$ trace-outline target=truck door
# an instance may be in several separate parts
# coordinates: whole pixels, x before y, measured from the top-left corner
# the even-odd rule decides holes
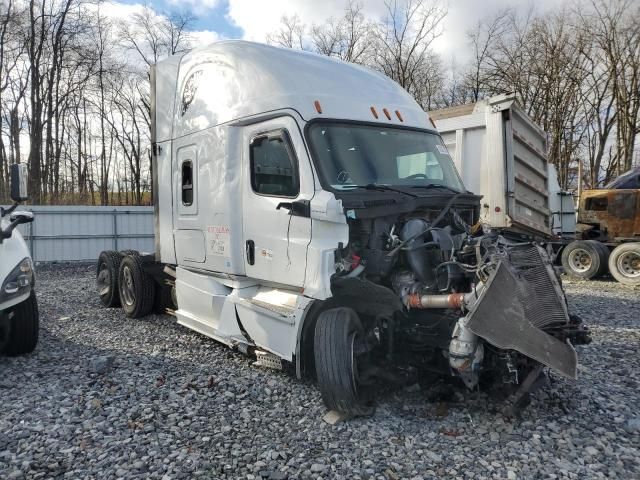
[[[245,269],[248,277],[295,287],[303,287],[305,278],[307,248],[311,238],[311,221],[309,216],[308,201],[312,198],[314,191],[311,166],[299,127],[293,118],[285,116],[244,127],[243,142],[243,227],[245,246]]]
[[[174,157],[178,165],[174,169],[175,182],[174,195],[174,234],[177,262],[181,264],[185,263],[202,264],[206,259],[204,235],[200,224],[198,200],[199,195],[198,190],[198,152],[195,144],[191,144],[183,146],[178,146]]]

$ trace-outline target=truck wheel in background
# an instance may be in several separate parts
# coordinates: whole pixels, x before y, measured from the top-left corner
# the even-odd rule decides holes
[[[39,312],[35,292],[32,290],[29,297],[24,301],[13,308],[13,316],[10,321],[7,341],[3,353],[12,356],[24,354],[33,352],[38,342],[39,330]]]
[[[611,252],[608,263],[610,272],[615,279],[621,283],[627,285],[640,285],[640,243],[634,242],[632,243],[625,243],[618,246]]]
[[[327,408],[354,416],[369,415],[374,411],[372,405],[364,398],[359,379],[357,346],[363,339],[364,333],[358,317],[355,311],[349,308],[335,308],[322,312],[319,316],[316,323],[314,343],[315,367],[318,384],[324,402]]]
[[[97,271],[97,287],[101,302],[106,307],[116,307],[120,306],[120,301],[118,289],[118,277],[121,260],[121,255],[117,252],[112,250],[108,250],[100,253],[98,260]]]
[[[603,274],[606,270],[606,262],[605,255],[596,241],[590,240],[587,241],[580,240],[572,242],[563,249],[561,259],[566,273],[571,276],[584,279],[590,279]]]
[[[603,243],[595,240],[591,240],[588,242],[593,242],[594,246],[599,249],[600,255],[599,261],[600,263],[600,269],[596,276],[597,277],[601,277],[608,273],[608,262],[610,254],[610,249]]]
[[[118,279],[118,286],[120,301],[123,309],[128,317],[133,318],[139,318],[145,316],[151,312],[154,304],[156,283],[152,277],[146,273],[143,267],[142,260],[139,256],[135,255],[127,255],[122,258],[120,265]]]

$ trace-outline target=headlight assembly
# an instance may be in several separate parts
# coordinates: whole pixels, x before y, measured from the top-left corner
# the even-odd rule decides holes
[[[31,259],[27,257],[22,260],[9,274],[2,285],[0,292],[0,303],[28,292],[33,283],[34,279],[33,265]]]

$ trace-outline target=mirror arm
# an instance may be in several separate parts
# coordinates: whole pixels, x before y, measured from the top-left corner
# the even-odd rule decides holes
[[[12,235],[13,230],[21,223],[20,218],[18,218],[11,222],[6,229],[1,229],[0,232],[0,243],[1,243],[6,239],[10,238]]]
[[[16,209],[19,204],[19,202],[14,202],[14,203],[10,208],[6,209],[0,207],[0,218],[5,216],[6,215],[10,214]]]

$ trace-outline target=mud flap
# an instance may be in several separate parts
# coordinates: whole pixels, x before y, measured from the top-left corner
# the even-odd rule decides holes
[[[535,298],[521,299],[519,292],[527,292],[526,285],[519,285],[523,281],[504,261],[500,263],[468,315],[469,320],[468,325],[472,332],[499,348],[515,350],[551,368],[565,377],[575,379],[577,375],[577,355],[570,343],[564,343],[535,326],[526,316],[523,301],[535,302]]]

